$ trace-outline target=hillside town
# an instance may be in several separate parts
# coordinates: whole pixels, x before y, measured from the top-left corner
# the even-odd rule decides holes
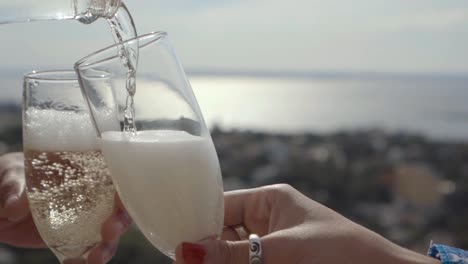
[[[301,191],[311,198],[339,212],[349,218],[375,231],[396,242],[419,252],[424,252],[431,240],[468,249],[468,213],[466,209],[468,198],[468,144],[455,142],[434,142],[420,135],[405,133],[390,133],[377,129],[372,129],[357,131],[343,131],[330,134],[302,134],[288,135],[236,130],[227,131],[217,127],[212,130],[212,135],[219,157],[226,190],[248,188],[277,183],[288,183]],[[119,251],[112,263],[171,263],[168,259],[158,253],[135,228],[122,238]],[[5,106],[1,110],[0,129],[0,154],[7,152],[21,150],[21,115],[17,107]],[[33,250],[19,249],[3,245],[0,248],[0,263],[55,263],[55,257],[46,250]]]

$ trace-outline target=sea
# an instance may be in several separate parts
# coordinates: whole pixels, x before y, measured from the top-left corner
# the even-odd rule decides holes
[[[437,140],[468,141],[468,75],[456,74],[398,74],[376,73],[318,73],[306,74],[193,72],[189,74],[189,79],[207,124],[211,127],[220,127],[226,129],[232,129],[294,134],[303,133],[324,133],[370,129],[381,129],[390,133],[397,132],[418,133]],[[21,103],[21,89],[22,81],[20,76],[4,76],[0,77],[0,103]]]

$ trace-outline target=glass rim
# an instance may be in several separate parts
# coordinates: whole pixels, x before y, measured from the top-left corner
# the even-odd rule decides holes
[[[168,36],[167,32],[163,31],[156,31],[141,35],[140,35],[136,37],[117,43],[98,50],[80,59],[74,64],[74,68],[75,70],[79,70],[80,68],[85,67],[91,66],[102,62],[117,57],[117,55],[113,56],[105,56],[105,58],[96,61],[90,62],[88,63],[87,61],[96,56],[107,51],[136,40],[139,40],[150,37],[155,37],[156,35],[156,38],[152,41],[149,43],[153,43],[162,39],[163,39]],[[145,47],[139,45],[139,48]]]
[[[44,81],[61,82],[74,81],[78,81],[78,78],[75,71],[71,70],[50,70],[38,71],[34,70],[34,71],[27,73],[24,75],[24,79],[31,80]]]

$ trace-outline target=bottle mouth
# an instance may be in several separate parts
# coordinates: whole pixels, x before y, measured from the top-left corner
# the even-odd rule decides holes
[[[76,15],[74,19],[79,21],[80,22],[84,24],[90,24],[97,20],[99,17],[100,16],[96,16],[89,13],[90,14],[80,15]]]
[[[106,10],[108,10],[109,11],[104,13],[108,15],[104,15],[104,17],[109,18],[110,18],[114,17],[117,12],[120,8],[125,8],[123,9],[128,10],[125,4],[120,0],[108,0],[108,6],[106,6]]]
[[[74,19],[84,24],[91,24],[99,18],[104,18],[109,19],[113,18],[120,8],[128,10],[124,3],[120,0],[111,0],[95,1],[100,4],[91,4],[91,6],[88,4],[81,6],[80,4],[80,0],[77,1],[75,0],[75,15]]]

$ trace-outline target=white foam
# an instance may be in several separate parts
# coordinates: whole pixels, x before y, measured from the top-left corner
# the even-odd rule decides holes
[[[99,149],[96,132],[91,122],[89,114],[85,112],[78,113],[71,111],[62,111],[50,109],[30,109],[24,113],[24,129],[23,134],[25,147],[31,149],[46,151],[82,151]]]
[[[191,135],[181,131],[142,131],[134,135],[127,135],[122,132],[107,132],[102,134],[102,150],[114,183],[125,205],[133,219],[153,245],[169,256],[173,255],[177,245],[183,242],[195,242],[208,237],[220,235],[223,225],[223,191],[220,171],[215,149],[210,139]]]

